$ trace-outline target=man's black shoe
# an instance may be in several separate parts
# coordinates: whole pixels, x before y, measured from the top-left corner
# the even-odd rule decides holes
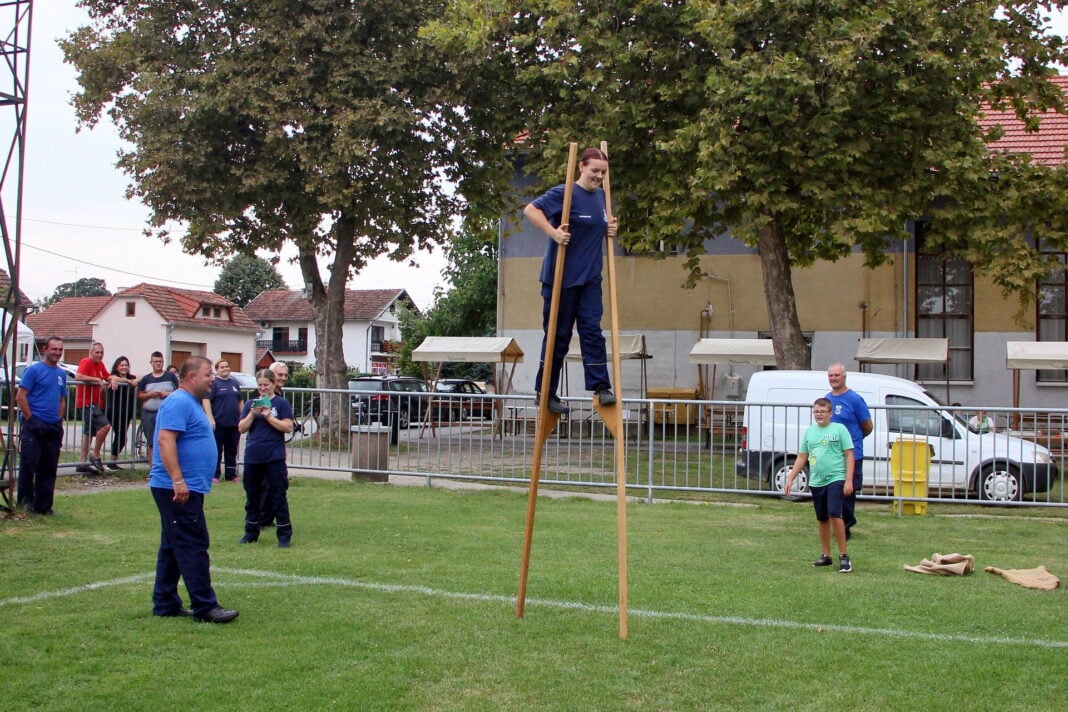
[[[109,468],[113,471],[118,471],[126,469],[117,463],[109,463]]]
[[[612,392],[608,389],[597,390],[595,394],[598,398],[599,402],[601,406],[613,406],[616,402],[616,398]]]
[[[161,617],[192,617],[193,613],[189,608],[179,607],[165,613],[155,613],[154,615]]]
[[[77,474],[93,475],[98,474],[96,470],[92,467],[87,465],[78,465],[75,470]]]
[[[220,606],[216,606],[207,612],[203,614],[193,616],[194,620],[198,622],[202,622],[222,624],[231,622],[239,616],[239,612],[235,610],[224,609]]]

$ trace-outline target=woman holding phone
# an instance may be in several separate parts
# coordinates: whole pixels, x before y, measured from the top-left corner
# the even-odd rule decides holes
[[[243,482],[246,495],[245,533],[240,543],[257,542],[260,532],[262,492],[266,486],[270,491],[277,521],[276,531],[279,548],[289,548],[292,535],[292,528],[286,495],[287,464],[284,438],[294,427],[292,407],[285,398],[275,394],[275,375],[270,369],[263,369],[256,373],[258,397],[246,402],[238,426],[240,433],[247,434],[244,461],[244,475]]]

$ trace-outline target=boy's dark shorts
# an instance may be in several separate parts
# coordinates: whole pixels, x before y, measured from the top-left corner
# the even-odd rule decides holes
[[[82,418],[84,426],[83,434],[92,438],[100,429],[110,425],[110,421],[98,405],[88,405],[82,407]]]
[[[822,522],[832,518],[841,518],[843,513],[844,495],[844,481],[838,480],[821,487],[810,487],[817,520]]]

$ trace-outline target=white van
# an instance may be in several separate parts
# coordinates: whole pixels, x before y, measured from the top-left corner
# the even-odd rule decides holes
[[[956,416],[918,383],[883,374],[848,373],[847,386],[864,398],[872,414],[874,429],[864,440],[864,490],[881,494],[891,494],[893,483],[890,468],[890,446],[898,439],[919,439],[928,442],[931,459],[928,481],[931,494],[943,491],[972,494],[989,501],[1019,501],[1025,492],[1046,492],[1060,475],[1048,449],[1029,441],[999,432],[979,434],[971,431],[963,418]],[[811,423],[811,404],[829,391],[826,373],[819,371],[789,371],[773,370],[755,373],[748,383],[743,418],[744,435],[736,466],[737,474],[766,481],[771,489],[781,492],[798,450],[799,437]],[[799,473],[794,490],[807,492],[807,473]]]

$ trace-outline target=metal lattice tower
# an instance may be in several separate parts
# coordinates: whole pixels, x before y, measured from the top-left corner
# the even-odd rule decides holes
[[[0,147],[3,160],[0,172],[0,232],[10,283],[0,294],[0,306],[7,314],[0,322],[3,336],[1,353],[5,355],[3,370],[4,405],[9,415],[15,414],[14,364],[17,358],[17,327],[29,305],[21,302],[19,289],[23,184],[32,10],[33,0],[0,0],[0,59],[0,136],[7,139]],[[9,512],[13,502],[15,475],[14,418],[9,416],[4,442],[0,489],[4,501],[0,505]]]

